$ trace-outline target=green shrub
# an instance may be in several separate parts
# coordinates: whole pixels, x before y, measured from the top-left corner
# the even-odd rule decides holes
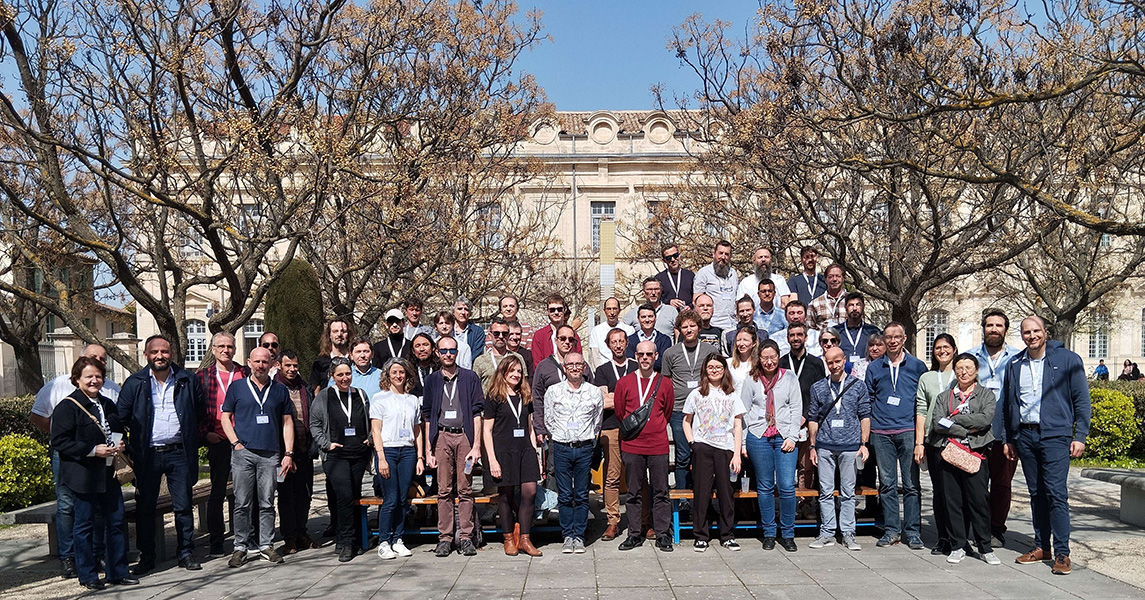
[[[25,435],[45,445],[49,444],[49,436],[35,427],[29,419],[34,398],[31,394],[17,397],[0,398],[0,437],[12,434],[18,434]]]
[[[1133,402],[1130,397],[1118,391],[1095,388],[1090,392],[1093,411],[1090,431],[1087,443],[1087,452],[1098,458],[1111,459],[1125,455],[1130,449],[1141,433]]]
[[[1090,381],[1091,390],[1096,389],[1114,390],[1132,398],[1138,423],[1145,422],[1145,381],[1115,381]],[[1132,455],[1139,457],[1145,457],[1145,435],[1138,435],[1130,451]]]
[[[279,350],[292,349],[297,351],[301,378],[308,380],[313,363],[319,352],[319,340],[324,327],[324,311],[320,284],[312,266],[301,259],[294,259],[268,288],[265,299],[264,316],[264,330],[277,334],[281,345]]]
[[[12,434],[0,438],[0,511],[9,511],[27,507],[50,500],[55,495],[48,449],[37,441],[25,435]]]

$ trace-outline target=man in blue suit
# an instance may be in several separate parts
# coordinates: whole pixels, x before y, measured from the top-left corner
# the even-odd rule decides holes
[[[656,307],[647,303],[638,307],[637,316],[639,329],[628,337],[628,345],[625,353],[628,358],[635,359],[635,352],[637,344],[644,341],[653,341],[657,349],[658,356],[654,364],[654,371],[660,372],[663,353],[672,346],[672,339],[656,329],[657,313]]]

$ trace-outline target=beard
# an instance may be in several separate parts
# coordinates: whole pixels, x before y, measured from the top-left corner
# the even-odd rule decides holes
[[[728,263],[717,261],[715,261],[712,263],[715,274],[722,279],[728,277],[730,273],[730,263]]]
[[[984,342],[986,346],[991,347],[998,347],[1003,345],[1005,340],[1004,335],[1000,334],[988,334],[984,336]]]
[[[761,266],[757,266],[755,269],[755,275],[757,279],[757,282],[767,281],[771,279],[772,270],[770,266],[765,268]]]

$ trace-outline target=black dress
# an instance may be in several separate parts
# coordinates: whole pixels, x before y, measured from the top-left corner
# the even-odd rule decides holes
[[[493,451],[502,471],[501,479],[493,478],[493,483],[498,486],[517,486],[523,483],[536,482],[540,479],[540,470],[536,452],[529,438],[529,432],[527,424],[531,419],[533,405],[516,396],[512,396],[504,402],[490,398],[485,401],[484,418],[493,420],[492,436],[494,445]],[[520,411],[519,417],[514,414],[514,407]],[[523,435],[518,435],[514,432],[523,430]]]

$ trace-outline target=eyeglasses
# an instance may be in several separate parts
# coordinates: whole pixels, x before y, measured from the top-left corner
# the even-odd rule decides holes
[[[724,367],[720,365],[711,365],[706,368],[707,371],[712,372],[716,372],[723,371]]]
[[[821,337],[820,344],[821,345],[830,345],[834,346],[838,344],[838,340],[836,340],[832,338],[822,339]]]
[[[509,336],[509,332],[505,331],[491,331],[490,334],[495,337],[500,338]]]
[[[575,369],[579,368],[583,368],[587,365],[583,362],[565,362],[564,365],[566,369],[571,368]]]
[[[559,336],[557,339],[562,342],[571,342],[575,341],[575,337],[563,336]]]
[[[664,263],[671,262],[678,259],[681,253],[677,252],[675,253],[663,256]]]
[[[551,313],[562,313],[566,310],[565,309],[562,305],[562,307],[548,307],[548,312]]]
[[[438,349],[437,352],[443,355],[454,355],[458,353],[458,350],[455,348],[450,348],[446,349]]]
[[[263,342],[260,347],[267,348],[277,348],[279,347],[279,343],[277,342]]]
[[[636,357],[637,356],[653,356],[657,353],[653,352],[635,352]]]

